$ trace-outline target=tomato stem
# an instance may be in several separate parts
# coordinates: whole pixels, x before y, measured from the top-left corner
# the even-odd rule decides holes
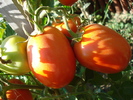
[[[69,26],[66,18],[66,14],[64,9],[62,9],[63,14],[62,12],[63,16],[62,17],[67,30],[70,34],[72,37],[73,38],[77,38],[77,34],[72,31]]]
[[[27,75],[30,75],[31,77],[38,86],[40,85],[40,82],[37,81],[31,72]]]
[[[24,26],[24,24],[22,24],[22,28],[25,34],[25,35],[29,37],[30,35],[29,34],[26,30]]]
[[[59,7],[53,8],[47,6],[43,6],[39,7],[35,12],[34,19],[35,23],[34,21],[35,25],[34,23],[35,31],[38,31],[36,33],[40,34],[43,33],[43,27],[45,26],[41,27],[40,28],[39,23],[40,19],[41,19],[46,15],[48,19],[48,21],[46,25],[48,25],[50,19],[47,13],[51,13],[53,11],[61,10],[62,11],[62,15],[64,23],[66,26],[67,31],[69,32],[72,37],[72,38],[76,38],[77,36],[78,35],[74,33],[70,28],[67,22],[66,16],[66,12],[64,8],[63,7]]]
[[[30,85],[23,85],[10,83],[10,85],[8,86],[3,86],[2,93],[2,98],[3,100],[7,100],[6,96],[6,92],[9,90],[14,89],[44,89],[46,87],[42,86]]]
[[[10,85],[10,83],[6,80],[0,76],[0,82],[1,82],[6,85]]]
[[[41,12],[37,9],[35,12],[34,19],[34,27],[35,29],[33,30],[37,31],[37,34],[41,34],[43,31],[42,32],[42,27],[40,27],[39,22],[38,16],[40,13]]]
[[[48,25],[49,21],[50,21],[50,19],[48,15],[46,10],[48,10],[49,12],[50,8],[51,7],[44,6],[43,6],[39,7],[39,8],[35,10],[34,20],[34,24],[35,32],[33,33],[38,34],[42,34],[43,32],[43,28]],[[41,20],[44,16],[47,16],[48,20],[46,25],[45,26],[41,26],[40,24]]]
[[[9,90],[14,89],[44,89],[45,87],[44,86],[40,86],[28,85],[23,85],[10,83],[10,85],[8,86],[3,86],[2,94],[2,98],[3,100],[7,100],[6,96],[6,92]]]
[[[6,91],[2,91],[3,95],[2,93],[2,100],[7,100],[6,93]]]

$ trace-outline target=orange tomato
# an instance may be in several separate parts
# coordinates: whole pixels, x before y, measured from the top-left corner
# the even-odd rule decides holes
[[[76,33],[78,29],[78,28],[81,24],[80,18],[77,16],[73,15],[71,15],[76,17],[71,18],[67,21],[68,23],[68,25],[73,32]],[[65,26],[64,22],[60,22],[58,19],[57,22],[53,22],[52,26],[57,28],[58,29],[64,34],[68,37],[72,37],[71,36],[67,29],[66,28],[66,24]],[[58,22],[59,22],[59,23],[58,24]]]
[[[6,93],[7,99],[10,100],[33,100],[31,92],[27,89],[11,89],[13,90],[8,90]],[[10,79],[9,82],[15,84],[25,84],[23,82],[17,79]],[[1,96],[0,99],[1,100],[2,100]]]
[[[60,88],[70,83],[73,78],[75,74],[76,66],[76,62],[74,54],[69,42],[65,36],[57,29],[54,27],[49,26],[44,28],[44,32],[42,34],[34,36],[35,37],[30,37],[27,46],[27,51],[29,63],[30,68],[33,73],[38,80],[46,86],[53,88]]]
[[[84,66],[92,70],[104,73],[117,73],[123,70],[127,67],[131,57],[131,51],[130,46],[126,40],[123,37],[113,30],[105,26],[97,24],[93,24],[83,27],[83,30],[84,32],[82,36],[82,40],[76,43],[75,43],[74,47],[74,51],[77,58],[80,63]]]

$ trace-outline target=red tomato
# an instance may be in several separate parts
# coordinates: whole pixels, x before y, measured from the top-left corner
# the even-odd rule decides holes
[[[74,3],[78,1],[79,0],[59,0],[60,3],[64,5],[70,6],[74,4]]]
[[[8,90],[6,93],[7,99],[10,100],[33,100],[31,92],[27,89],[11,89],[13,90]],[[9,81],[10,83],[19,84],[25,84],[23,82],[17,79],[10,79]],[[2,98],[0,98],[0,100],[2,100]]]
[[[67,21],[68,23],[68,25],[73,32],[76,33],[78,29],[78,26],[82,25],[81,24],[80,18],[76,16],[77,17],[71,18]],[[55,21],[52,25],[52,26],[57,28],[58,29],[64,34],[68,37],[71,37],[70,33],[67,31],[66,26],[64,23],[65,22],[58,23],[60,21],[57,21],[57,23]],[[73,14],[72,16],[74,16]]]
[[[34,37],[30,37],[28,42],[27,51],[29,63],[31,70],[35,76],[40,82],[49,87],[54,88],[59,88],[63,87],[69,83],[73,78],[75,74],[76,67],[76,63],[74,54],[72,49],[66,37],[57,29],[53,27],[49,26],[44,28],[44,33],[36,36]]]
[[[79,42],[75,43],[74,47],[74,51],[77,58],[80,63],[84,66],[92,70],[104,73],[116,73],[121,71],[125,69],[127,66],[131,57],[131,51],[130,46],[126,40],[120,35],[113,30],[107,27],[100,25],[96,24],[92,24],[83,28],[84,30],[83,37],[82,35],[82,40]]]

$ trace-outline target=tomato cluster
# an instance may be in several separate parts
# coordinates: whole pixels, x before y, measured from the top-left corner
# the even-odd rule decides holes
[[[26,6],[30,5],[29,9],[33,11],[28,14],[28,10],[24,11],[28,15],[32,15],[26,18],[30,18],[34,25],[34,29],[35,29],[32,33],[28,35],[28,39],[26,39],[17,35],[12,35],[3,40],[1,44],[0,53],[0,70],[6,73],[13,75],[23,75],[31,72],[34,77],[41,83],[45,86],[49,87],[50,89],[45,88],[45,92],[50,90],[52,87],[54,91],[55,90],[67,86],[74,78],[77,74],[78,70],[76,68],[79,63],[85,68],[85,72],[83,76],[85,75],[85,82],[90,74],[88,76],[88,69],[98,72],[102,73],[111,74],[118,73],[122,71],[127,67],[131,57],[131,51],[130,46],[126,40],[126,39],[113,30],[105,26],[98,24],[93,24],[85,25],[81,21],[80,16],[73,14],[69,15],[70,12],[75,13],[72,11],[66,12],[63,7],[53,7],[45,6],[45,7],[41,4],[37,3],[40,7],[38,9],[36,4],[33,6],[34,10],[29,3],[26,2],[21,4],[25,4]],[[33,96],[29,90],[30,87],[23,89],[21,88],[25,87],[25,83],[17,79],[11,79],[5,82],[5,81],[2,77],[0,81],[4,83],[2,87],[4,91],[0,92],[3,94],[3,98],[0,97],[1,100],[7,97],[8,100],[33,100]],[[62,4],[67,6],[71,6],[79,0],[57,0]],[[83,14],[87,15],[84,12],[86,7],[81,8],[79,5],[83,5],[81,1],[77,3],[78,8],[80,8],[82,12],[81,15]],[[79,94],[78,91],[80,90],[82,82],[80,82],[80,87],[79,84],[75,88],[77,92],[75,95]],[[53,12],[57,12],[55,15],[61,15],[61,19],[64,20],[56,19]],[[47,19],[48,22],[45,27],[43,25]],[[47,0],[41,1],[39,2],[44,2],[48,4]],[[52,17],[55,21],[51,22]],[[41,18],[46,17],[47,16],[46,20]],[[63,88],[65,91],[65,93],[70,91],[67,91]],[[77,96],[72,96],[75,98]],[[85,22],[86,19],[83,19]],[[17,88],[14,86],[18,86]],[[36,10],[34,13],[35,8]],[[27,1],[23,0],[21,1]]]
[[[6,62],[10,64],[6,64],[6,65],[15,66],[11,69],[9,69],[10,67],[5,66],[5,72],[9,72],[11,74],[24,74],[28,72],[29,72],[29,67],[31,68],[30,69],[38,80],[45,85],[49,87],[55,88],[59,88],[63,87],[71,82],[74,77],[76,69],[76,59],[84,66],[92,70],[104,73],[117,73],[125,69],[126,68],[131,57],[131,53],[130,46],[126,40],[120,35],[111,29],[105,26],[97,24],[93,24],[83,27],[80,31],[82,34],[82,39],[74,44],[73,49],[72,48],[69,42],[65,36],[65,35],[70,36],[69,32],[65,29],[65,27],[63,22],[59,24],[54,24],[55,25],[54,27],[50,26],[45,27],[43,33],[35,36],[31,36],[28,40],[28,44],[25,44],[24,39],[18,36],[11,36],[5,39],[2,44],[2,47],[7,49],[2,51],[3,56],[6,60],[11,59],[11,62]],[[76,32],[77,30],[76,23],[72,22],[72,20],[71,19],[67,21],[72,23],[68,25],[72,28],[71,29]],[[18,57],[19,55],[19,58],[13,56],[14,52],[15,52]],[[64,27],[57,27],[58,25],[61,26],[59,25],[64,26]],[[26,50],[25,45],[27,45],[27,50]],[[27,55],[26,52],[24,51],[27,51]],[[10,46],[8,45],[11,44]],[[29,65],[26,64],[28,63]]]
[[[2,47],[7,49],[2,51],[2,57],[6,58],[7,59],[12,59],[10,65],[16,67],[11,69],[5,68],[6,72],[10,72],[12,74],[20,73],[20,74],[24,73],[29,72],[29,68],[30,66],[30,70],[34,73],[35,77],[47,86],[54,88],[60,88],[68,84],[73,78],[75,73],[76,68],[76,64],[75,55],[80,64],[81,63],[84,66],[88,68],[99,72],[106,73],[116,73],[121,71],[125,69],[126,68],[131,57],[131,53],[130,46],[124,38],[110,28],[97,24],[92,24],[84,27],[81,30],[83,33],[81,41],[78,42],[74,44],[74,53],[73,51],[70,45],[70,44],[65,36],[67,33],[67,36],[71,36],[65,28],[55,26],[56,28],[49,26],[44,28],[44,33],[29,38],[27,46],[27,53],[26,55],[25,49],[25,45],[26,44],[20,42],[22,42],[20,37],[18,36],[11,36],[7,38],[3,41],[2,46]],[[70,20],[67,22],[72,24],[74,25],[69,25],[73,31],[77,31],[77,28],[75,23]],[[11,52],[16,53],[18,57],[20,54],[19,58],[12,56]],[[29,67],[23,64],[27,64],[27,57],[28,55],[28,59]],[[60,22],[61,26],[65,24]],[[12,62],[16,62],[16,64],[12,65],[13,63]],[[8,47],[10,43],[12,47]],[[76,27],[71,27],[71,26],[75,26]],[[65,35],[62,34],[63,32]]]
[[[80,29],[78,29],[81,24],[81,20],[77,17],[75,17],[68,20],[67,21],[68,25],[73,32],[79,35],[75,35],[77,36],[81,36],[81,37],[75,37],[71,36],[64,23],[64,22],[57,23],[55,22],[50,26],[48,26],[44,27],[43,32],[40,34],[33,35],[28,38],[28,42],[26,42],[24,38],[15,35],[7,37],[3,42],[1,46],[2,48],[2,55],[0,59],[3,64],[2,70],[10,74],[14,74],[19,75],[27,73],[31,71],[38,80],[43,84],[48,87],[56,89],[61,88],[69,84],[73,79],[75,75],[76,69],[76,60],[82,65],[85,67],[98,72],[111,74],[113,73],[117,73],[125,69],[127,66],[131,57],[131,51],[130,46],[126,40],[123,37],[113,30],[105,26],[97,24],[93,24],[87,25],[83,27]],[[73,47],[66,37],[71,37],[72,41],[76,38],[76,42],[74,43]],[[12,91],[7,91],[7,95],[8,94],[12,94],[11,98],[15,98],[13,89]],[[28,98],[28,100],[33,100],[29,98]],[[80,40],[77,38],[81,38]],[[13,82],[15,81],[11,81],[9,82]],[[23,96],[23,93],[19,93],[22,94]],[[20,90],[15,90],[18,91]],[[6,96],[9,97],[8,95]]]

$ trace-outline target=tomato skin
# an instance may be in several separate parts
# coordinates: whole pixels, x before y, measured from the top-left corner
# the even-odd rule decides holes
[[[75,56],[67,38],[57,29],[53,27],[49,26],[44,28],[44,33],[36,36],[34,37],[30,37],[27,47],[27,51],[29,63],[31,70],[37,79],[46,86],[53,88],[59,88],[63,87],[69,83],[73,78],[75,74],[76,64]]]
[[[6,93],[7,99],[10,100],[33,100],[31,92],[27,89],[11,89],[13,90],[8,90]],[[25,84],[23,82],[18,79],[10,79],[9,81],[10,83],[19,84]],[[0,99],[1,100],[2,100],[1,96]]]
[[[78,1],[76,0],[59,0],[60,3],[64,5],[71,6],[72,5],[76,2]]]
[[[74,48],[74,50],[76,57],[81,64],[86,67],[92,70],[104,73],[109,73],[109,74],[113,73],[117,73],[125,69],[128,65],[129,61],[131,57],[131,51],[130,46],[126,40],[120,35],[111,29],[107,27],[100,25],[96,24],[92,24],[83,28],[84,30],[83,37],[82,35],[82,40],[79,42],[75,43]]]
[[[76,33],[78,29],[78,26],[82,25],[81,24],[80,18],[77,16],[73,15],[71,15],[76,17],[71,18],[67,21],[68,23],[68,25],[73,32]],[[58,23],[59,21],[56,23],[55,21],[52,25],[52,26],[57,28],[58,29],[65,35],[68,37],[71,37],[70,33],[67,31],[66,26],[64,23],[65,22],[62,22]]]
[[[9,63],[0,63],[0,70],[1,70],[7,73],[11,74],[20,75],[25,74],[31,71],[30,70],[30,69],[28,65],[27,56],[26,50],[27,44],[26,39],[22,37],[16,35],[12,35],[8,37],[2,41],[1,48],[1,58],[6,61],[8,61],[9,59]]]

